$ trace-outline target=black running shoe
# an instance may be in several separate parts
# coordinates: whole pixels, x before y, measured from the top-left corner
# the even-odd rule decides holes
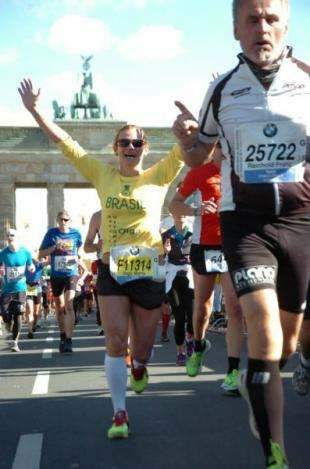
[[[61,339],[59,343],[59,351],[60,353],[64,353],[65,351],[65,339]]]
[[[71,354],[73,352],[72,347],[72,340],[69,338],[68,337],[65,341],[64,349],[64,353],[69,354]]]
[[[28,339],[33,339],[34,335],[32,331],[29,331],[27,335]]]

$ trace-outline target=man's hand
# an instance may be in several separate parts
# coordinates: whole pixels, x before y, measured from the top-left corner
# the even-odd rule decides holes
[[[170,238],[167,238],[164,243],[164,246],[163,244],[165,254],[169,254],[171,251],[171,242]]]
[[[292,57],[292,61],[301,69],[306,73],[310,75],[310,65],[297,59],[294,57]]]
[[[191,112],[187,109],[185,105],[179,101],[175,101],[175,104],[181,113],[177,117],[172,127],[172,131],[178,140],[180,144],[185,150],[192,148],[195,143],[197,142],[198,138],[199,125],[198,122]]]
[[[38,89],[37,93],[34,92],[32,82],[30,79],[24,79],[20,84],[20,88],[18,88],[19,93],[22,99],[24,105],[27,110],[32,113],[35,109],[36,109],[40,94],[40,89]]]

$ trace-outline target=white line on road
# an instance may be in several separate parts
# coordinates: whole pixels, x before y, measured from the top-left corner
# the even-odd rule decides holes
[[[52,349],[44,349],[43,351],[42,358],[44,359],[48,359],[52,358]]]
[[[55,339],[52,337],[47,337],[46,340],[47,342],[51,342]]]
[[[21,435],[18,444],[15,456],[12,467],[12,469],[40,469],[41,450],[42,451],[43,433],[38,433],[36,434],[31,434]]]
[[[33,395],[47,394],[48,390],[49,378],[50,372],[48,371],[40,371],[42,372],[38,372],[35,380],[32,392],[32,396]]]

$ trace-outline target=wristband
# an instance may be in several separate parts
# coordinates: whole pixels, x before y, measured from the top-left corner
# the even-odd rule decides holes
[[[193,216],[200,216],[200,208],[199,207],[195,207],[194,209]]]

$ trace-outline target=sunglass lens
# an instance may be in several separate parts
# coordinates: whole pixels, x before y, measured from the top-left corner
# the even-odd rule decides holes
[[[134,148],[139,148],[143,146],[144,142],[143,140],[139,139],[132,139],[134,140],[127,139],[123,138],[125,139],[120,139],[118,140],[118,144],[120,147],[125,148],[132,144]]]
[[[125,148],[129,146],[131,142],[131,140],[129,139],[119,139],[118,141],[118,145],[123,148]]]
[[[142,147],[144,142],[142,141],[144,140],[138,139],[134,140],[133,139],[132,143],[135,148],[139,148]]]

